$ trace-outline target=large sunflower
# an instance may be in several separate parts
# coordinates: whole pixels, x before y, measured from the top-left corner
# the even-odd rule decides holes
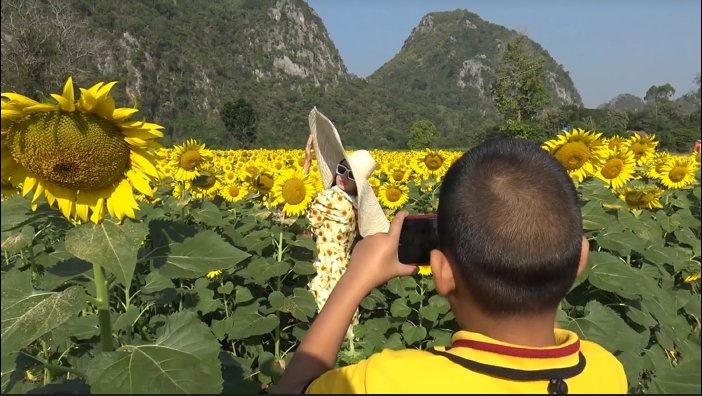
[[[303,175],[299,169],[288,169],[277,177],[271,191],[274,196],[273,205],[283,204],[283,212],[288,216],[298,216],[304,214],[315,192],[314,181],[306,175]]]
[[[636,170],[634,155],[629,151],[610,150],[608,157],[604,161],[604,165],[596,172],[595,176],[608,183],[610,188],[617,190],[621,187],[623,187],[626,182],[633,178]]]
[[[602,133],[583,130],[575,127],[571,132],[565,132],[557,136],[553,139],[546,141],[542,147],[555,157],[566,169],[571,177],[581,183],[584,178],[595,173],[595,169],[601,165],[608,152],[607,146],[603,144],[600,138]]]
[[[42,195],[51,207],[56,205],[64,217],[80,222],[99,222],[104,216],[105,209],[120,221],[125,217],[134,218],[138,207],[133,188],[147,196],[154,194],[150,183],[160,175],[155,166],[155,150],[160,146],[153,140],[163,136],[160,125],[142,121],[126,121],[138,109],[134,108],[115,108],[115,102],[110,93],[116,82],[105,83],[100,82],[87,89],[81,88],[80,100],[75,100],[72,78],[68,77],[61,94],[51,94],[58,104],[40,103],[17,93],[2,93],[2,176],[15,186],[21,186],[23,196],[32,193],[32,206],[35,210]]]
[[[689,156],[674,156],[665,164],[661,166],[660,177],[661,183],[666,187],[670,189],[677,189],[682,188],[695,182],[695,172],[696,168]]]
[[[378,198],[381,204],[389,209],[394,210],[403,206],[409,200],[409,189],[405,184],[399,183],[384,183],[379,187]]]

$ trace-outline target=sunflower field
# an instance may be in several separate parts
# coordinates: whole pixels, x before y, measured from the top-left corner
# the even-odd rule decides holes
[[[43,103],[17,93],[2,93],[2,366],[1,391],[5,393],[261,393],[273,388],[318,310],[307,284],[314,275],[315,244],[307,234],[306,208],[322,186],[314,160],[308,174],[304,173],[305,150],[211,150],[194,138],[172,147],[161,147],[162,126],[143,120],[130,120],[137,108],[118,108],[110,92],[115,83],[98,83],[77,93],[70,77],[62,91]],[[566,130],[542,144],[572,175],[581,198],[585,233],[592,249],[589,264],[559,308],[558,324],[604,346],[618,357],[625,367],[632,393],[700,393],[700,153],[669,153],[658,150],[654,134],[639,133],[605,138],[598,131]],[[353,342],[342,346],[340,365],[357,361],[384,348],[422,348],[449,344],[455,325],[447,300],[436,294],[428,268],[413,277],[396,278],[368,295],[362,304]],[[413,213],[435,212],[442,176],[462,151],[427,150],[395,152],[370,150],[379,165],[369,180],[389,218],[401,207]]]

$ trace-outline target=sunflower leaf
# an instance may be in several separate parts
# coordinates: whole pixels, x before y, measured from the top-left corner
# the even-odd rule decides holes
[[[195,278],[203,276],[209,271],[230,269],[250,256],[249,254],[229,244],[216,232],[209,230],[199,232],[193,236],[185,239],[181,242],[172,243],[160,251],[163,256],[154,257],[158,262],[159,258],[165,259],[165,263],[157,269],[161,274],[172,279],[179,278]]]
[[[183,311],[173,314],[166,322],[164,332],[153,344],[135,345],[126,345],[119,349],[124,351],[102,353],[94,359],[87,373],[87,379],[93,393],[153,393],[156,389],[161,393],[203,393],[216,394],[222,391],[222,376],[218,357],[220,346],[213,334],[192,312]]]
[[[147,235],[147,228],[144,224],[126,221],[122,224],[117,224],[108,220],[104,221],[98,224],[85,224],[75,227],[66,234],[65,246],[68,251],[80,259],[99,265],[115,275],[117,279],[122,285],[129,286],[132,280],[137,260],[137,248]]]
[[[13,271],[3,275],[1,294],[2,294],[2,342],[3,356],[7,353],[12,353],[29,344],[44,334],[64,323],[86,306],[86,295],[84,289],[78,285],[59,292],[35,292],[31,286],[31,271]]]

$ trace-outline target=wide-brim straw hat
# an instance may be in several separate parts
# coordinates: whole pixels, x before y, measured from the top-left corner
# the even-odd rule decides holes
[[[362,237],[381,232],[389,232],[389,223],[385,214],[368,180],[376,166],[376,162],[367,150],[358,150],[346,155],[339,134],[331,121],[314,107],[309,114],[309,123],[310,131],[313,136],[313,142],[319,170],[324,188],[330,188],[336,175],[336,167],[344,158],[349,165],[353,174],[357,188],[357,220],[359,231]]]

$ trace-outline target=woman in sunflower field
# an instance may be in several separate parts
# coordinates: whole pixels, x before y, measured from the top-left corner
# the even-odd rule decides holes
[[[308,174],[312,158],[311,150],[314,145],[318,166],[323,184],[325,189],[316,195],[311,204],[308,215],[316,245],[316,257],[314,264],[317,273],[308,286],[314,295],[319,311],[324,306],[330,293],[345,270],[347,265],[353,244],[358,234],[364,237],[379,232],[386,232],[389,228],[389,223],[368,181],[377,164],[367,150],[358,150],[346,155],[339,136],[333,124],[315,108],[310,113],[309,119],[311,132],[307,143],[304,173]],[[353,326],[359,321],[357,311],[348,332],[349,350],[353,353]]]

